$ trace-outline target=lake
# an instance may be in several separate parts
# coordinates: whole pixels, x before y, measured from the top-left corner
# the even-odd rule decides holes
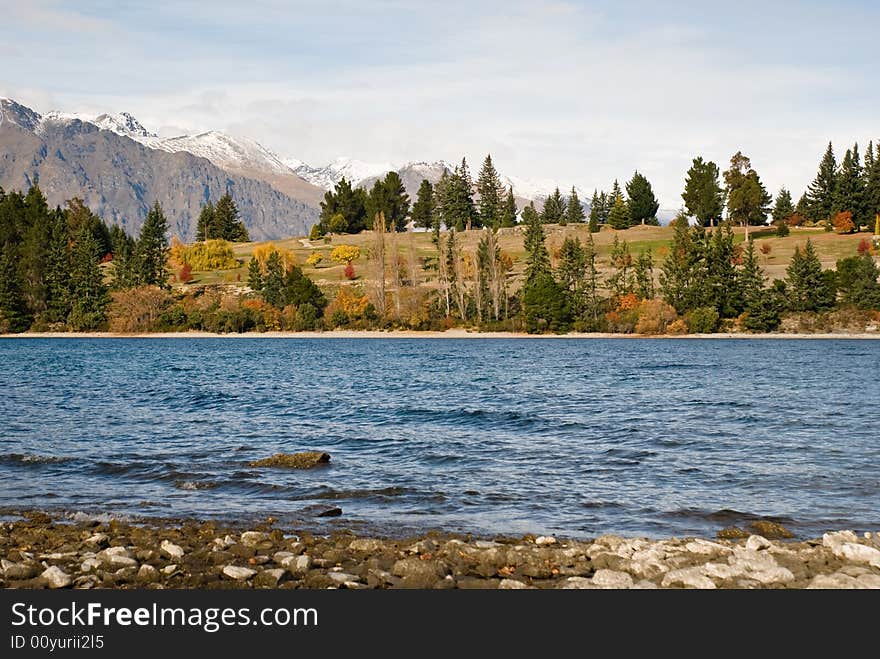
[[[880,341],[837,340],[429,339],[166,339],[21,339],[0,340],[0,420],[0,510],[59,510],[72,515],[252,520],[272,515],[284,522],[315,528],[351,527],[394,535],[431,529],[492,534],[551,533],[580,538],[607,532],[651,536],[713,535],[719,528],[758,517],[773,517],[804,538],[834,529],[880,529]],[[276,453],[323,449],[333,455],[330,465],[306,471],[249,467],[248,462]],[[316,517],[322,506],[339,506],[343,516],[329,520]]]

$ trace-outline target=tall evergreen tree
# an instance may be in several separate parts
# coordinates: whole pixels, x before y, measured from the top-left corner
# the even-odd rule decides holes
[[[134,279],[137,285],[154,285],[164,288],[171,288],[168,284],[167,260],[169,251],[169,245],[167,235],[168,227],[167,220],[160,204],[156,202],[148,214],[135,247],[134,257]]]
[[[504,187],[491,159],[491,155],[487,155],[483,163],[477,182],[477,192],[479,196],[479,216],[483,226],[494,228],[501,226],[504,213]]]
[[[220,235],[215,237],[234,242],[245,242],[249,241],[249,236],[246,228],[243,222],[239,218],[239,211],[230,193],[227,191],[218,201],[214,209],[214,221]]]
[[[807,217],[815,222],[829,220],[833,215],[836,193],[837,167],[832,144],[830,141],[820,162],[818,172],[813,182],[809,185],[806,193],[809,213]]]
[[[283,308],[284,304],[284,278],[285,274],[279,251],[273,251],[266,260],[266,271],[262,280],[262,295],[265,302],[277,308]]]
[[[103,275],[100,268],[101,249],[93,233],[85,226],[76,239],[71,258],[70,290],[71,296],[71,306],[67,324],[75,331],[86,331],[98,329],[106,320],[106,308],[109,302],[107,287],[103,284]]]
[[[613,296],[619,298],[632,293],[635,285],[632,269],[633,261],[629,245],[626,240],[621,242],[615,234],[610,257],[612,270],[607,279],[607,285]]]
[[[779,224],[788,219],[795,213],[795,209],[793,205],[791,193],[783,186],[779,191],[775,200],[772,212],[773,224]]]
[[[685,183],[685,189],[682,196],[688,214],[696,219],[701,226],[713,226],[721,220],[724,204],[724,195],[719,180],[719,168],[713,161],[704,161],[702,157],[696,157],[687,173]]]
[[[71,271],[69,248],[70,240],[67,221],[62,211],[58,208],[51,218],[49,240],[46,251],[46,258],[45,277],[47,304],[46,320],[50,323],[65,323],[71,308],[70,275]],[[84,227],[88,231],[90,227]]]
[[[367,200],[366,207],[368,218],[373,218],[380,213],[384,213],[387,224],[394,231],[405,231],[410,208],[410,200],[398,173],[390,170],[383,179],[376,181],[371,190]]]
[[[137,285],[137,275],[134,254],[137,242],[132,238],[118,225],[114,224],[110,229],[112,258],[111,275],[111,284],[112,288],[119,290],[133,287]]]
[[[214,203],[209,202],[202,207],[198,218],[196,236],[196,241],[205,241],[211,239],[215,239],[220,237],[219,232],[215,222],[215,212]]]
[[[634,291],[639,298],[644,299],[650,299],[654,298],[655,293],[653,273],[653,258],[650,248],[638,255],[635,263],[634,276]]]
[[[611,228],[620,230],[629,228],[630,219],[630,215],[627,202],[621,190],[617,180],[615,180],[609,197],[610,205],[610,209],[608,213],[607,223]]]
[[[583,248],[578,238],[566,237],[560,248],[559,259],[559,266],[557,272],[557,278],[563,286],[573,293],[577,293],[583,286],[585,273],[585,256]]]
[[[429,180],[423,179],[418,190],[416,200],[412,207],[412,220],[415,226],[426,229],[432,228],[435,214],[434,187]]]
[[[757,173],[752,167],[750,159],[738,151],[731,159],[730,168],[724,172],[728,211],[728,216],[731,221],[745,227],[752,225],[765,225],[769,208],[772,198],[763,185]]]
[[[558,224],[564,219],[566,211],[566,205],[565,201],[562,197],[558,186],[553,193],[545,200],[541,215],[541,219],[544,224]]]
[[[453,227],[460,231],[479,226],[479,220],[474,203],[472,193],[472,185],[466,161],[464,158],[461,165],[456,167],[443,187],[442,205],[444,222],[449,228]]]
[[[703,305],[704,297],[704,253],[703,248],[705,231],[702,227],[689,228],[685,222],[675,222],[673,242],[669,254],[661,266],[660,285],[664,300],[681,314]]]
[[[324,200],[320,203],[321,210],[319,218],[320,232],[325,233],[329,231],[329,222],[335,215],[342,215],[346,223],[348,233],[359,233],[368,227],[366,206],[367,198],[367,192],[360,188],[353,188],[350,182],[343,177],[335,186],[334,190],[325,192]]]
[[[586,215],[580,201],[576,190],[573,185],[571,191],[567,204],[566,223],[575,224],[583,223],[586,219]]]
[[[850,212],[857,232],[861,225],[869,224],[868,213],[865,201],[866,192],[857,143],[852,150],[847,150],[841,164],[835,183],[833,213],[844,212]]]
[[[7,242],[0,246],[0,332],[20,333],[28,329],[32,320],[23,293],[20,274],[17,262],[17,251],[11,242]]]
[[[259,261],[253,255],[248,265],[248,286],[255,292],[260,293],[263,289],[263,283],[262,270]]]
[[[834,300],[833,291],[829,290],[828,282],[823,275],[821,263],[809,238],[803,251],[797,246],[786,271],[786,282],[788,286],[790,308],[794,311],[819,311],[832,307]]]
[[[760,302],[765,281],[765,277],[758,260],[754,245],[754,239],[749,239],[746,243],[746,248],[743,255],[742,265],[736,274],[736,286],[738,295],[739,311],[749,311],[755,309]]]
[[[705,282],[708,306],[714,307],[721,317],[732,317],[737,314],[738,302],[736,283],[734,235],[728,222],[714,230],[706,246],[705,259]]]
[[[598,192],[595,188],[592,197],[588,223],[589,233],[595,233],[599,231],[600,219],[602,218],[603,210]]]
[[[501,222],[501,226],[507,228],[516,226],[517,220],[517,207],[512,187],[509,187],[507,191],[504,205],[504,209]]]
[[[659,226],[659,222],[656,216],[659,209],[659,204],[653,192],[652,186],[645,176],[636,171],[631,179],[626,185],[628,200],[628,208],[630,216],[630,226],[639,224]]]
[[[526,282],[541,274],[550,273],[550,263],[549,254],[545,242],[545,237],[540,216],[535,209],[532,202],[523,210],[522,217],[526,226],[524,236],[524,246],[526,254],[526,267],[525,272]]]
[[[880,270],[872,257],[869,253],[865,252],[860,255],[838,260],[836,266],[836,280],[842,303],[862,309],[880,309],[880,284],[877,279],[880,275]]]
[[[874,222],[872,218],[876,218],[880,213],[880,143],[878,143],[878,152],[875,153],[873,143],[869,143],[868,149],[866,153],[864,174],[865,184],[865,205],[866,213],[869,223],[869,227],[873,226]]]
[[[50,226],[48,205],[46,199],[38,185],[34,184],[28,191],[24,199],[24,209],[19,250],[22,289],[30,311],[36,317],[40,317],[46,312],[46,285],[45,281],[46,249],[49,239]]]

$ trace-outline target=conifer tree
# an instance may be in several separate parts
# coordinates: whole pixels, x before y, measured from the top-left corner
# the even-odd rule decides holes
[[[559,257],[559,265],[557,271],[557,277],[561,284],[573,294],[574,299],[578,299],[583,287],[586,267],[584,250],[578,238],[566,237],[560,248]],[[574,304],[575,311],[580,310],[580,304]]]
[[[388,228],[397,232],[405,230],[410,209],[410,200],[398,173],[394,171],[389,171],[384,178],[375,182],[367,199],[366,208],[368,217],[373,218],[380,213],[384,214]]]
[[[277,308],[282,308],[284,305],[284,278],[285,274],[279,251],[273,251],[266,260],[266,271],[262,280],[262,295],[265,302]]]
[[[685,222],[675,222],[673,242],[669,254],[661,266],[660,285],[664,300],[682,314],[700,305],[700,295],[697,291],[700,274],[701,255],[699,243],[703,230],[697,226],[693,232]]]
[[[613,241],[610,258],[612,270],[607,279],[607,286],[614,297],[619,298],[633,292],[634,286],[634,281],[632,269],[633,261],[628,241],[620,241],[616,234]]]
[[[772,198],[763,185],[749,158],[738,152],[731,158],[730,168],[724,172],[728,212],[728,218],[733,222],[745,227],[752,225],[762,225],[766,223],[767,215]]]
[[[112,262],[111,269],[111,288],[118,290],[126,289],[137,285],[135,267],[134,253],[137,243],[119,225],[114,224],[110,231],[111,239]]]
[[[730,224],[726,223],[714,230],[709,241],[705,243],[705,276],[703,281],[706,293],[705,305],[715,307],[720,317],[733,317],[736,313],[738,304],[736,286],[736,275],[734,262],[735,256],[734,237]]]
[[[589,217],[588,228],[590,233],[595,233],[599,231],[600,220],[602,216],[603,208],[602,208],[598,191],[594,189],[594,191],[591,202]]]
[[[866,153],[864,173],[865,187],[865,213],[868,220],[869,226],[873,226],[874,222],[872,218],[876,218],[880,213],[880,153],[875,153],[874,147],[873,143],[869,143]]]
[[[434,189],[431,183],[427,179],[423,179],[418,190],[416,200],[412,207],[412,220],[415,226],[426,229],[432,228],[434,220],[435,212]]]
[[[329,221],[335,216],[341,214],[345,219],[347,233],[359,233],[368,227],[366,206],[367,198],[367,192],[360,188],[353,188],[350,182],[343,177],[335,186],[334,190],[325,192],[324,199],[320,204],[321,210],[319,218],[320,231],[323,235],[329,231]]]
[[[631,180],[625,185],[628,198],[629,222],[630,226],[642,224],[660,226],[656,216],[659,209],[659,204],[653,192],[652,186],[645,176],[636,171]]]
[[[215,224],[215,209],[213,203],[209,202],[201,208],[197,224],[196,241],[205,241],[211,239],[215,239],[220,237],[219,232]]]
[[[653,298],[655,294],[653,272],[653,258],[650,248],[640,254],[635,263],[634,276],[634,291],[639,298],[648,300]]]
[[[167,220],[160,204],[156,202],[148,214],[140,233],[134,252],[134,279],[137,285],[154,285],[164,288],[169,288],[168,281],[168,274],[166,269],[169,250],[167,234],[168,229]]]
[[[535,209],[532,202],[523,210],[522,217],[526,226],[524,236],[524,246],[526,253],[526,262],[525,277],[527,282],[540,274],[550,273],[550,263],[549,254],[545,242],[545,237],[540,216]]]
[[[69,249],[70,241],[67,222],[62,211],[58,209],[52,216],[50,229],[49,240],[46,251],[46,260],[45,275],[47,306],[46,320],[50,323],[61,323],[66,322],[71,306],[70,276],[71,268]]]
[[[28,310],[22,289],[21,279],[17,262],[17,252],[10,241],[0,246],[0,331],[18,333],[27,330],[31,323],[32,317]]]
[[[754,309],[760,303],[765,281],[765,276],[759,264],[754,245],[754,239],[749,239],[746,243],[746,248],[743,255],[742,266],[736,273],[736,285],[740,312]]]
[[[480,196],[479,205],[479,217],[483,226],[494,228],[501,226],[504,212],[504,187],[491,159],[491,155],[487,155],[483,163],[477,182],[477,192]]]
[[[855,225],[855,230],[859,231],[861,225],[869,223],[865,201],[865,182],[863,176],[857,143],[852,150],[847,150],[843,159],[835,182],[833,214],[841,212],[850,212]]]
[[[628,206],[617,180],[615,180],[609,199],[610,203],[610,208],[607,219],[607,223],[611,228],[620,230],[629,228],[630,216]]]
[[[833,303],[833,291],[829,290],[828,282],[823,275],[821,263],[809,238],[802,252],[798,245],[786,270],[786,282],[788,286],[790,308],[794,311],[818,311],[831,307]]]
[[[98,329],[106,320],[106,308],[109,302],[107,287],[103,284],[103,275],[100,268],[101,249],[93,234],[88,227],[84,227],[76,239],[71,258],[70,293],[71,297],[71,307],[67,322],[74,331],[86,331]]]
[[[444,185],[442,198],[443,218],[447,227],[462,231],[479,225],[479,219],[477,215],[472,195],[472,185],[466,161],[464,158],[461,165],[456,167]]]
[[[792,200],[791,193],[783,186],[779,191],[775,200],[772,212],[773,224],[779,224],[790,218],[795,212]]]
[[[545,200],[541,215],[541,221],[545,224],[559,224],[565,216],[566,210],[566,204],[561,195],[558,186],[553,193]]]
[[[808,203],[808,218],[816,222],[830,220],[833,215],[836,193],[837,167],[832,144],[830,141],[820,162],[818,172],[814,180],[809,186],[806,194]]]
[[[584,279],[582,303],[583,307],[581,318],[584,324],[584,328],[589,331],[596,331],[600,330],[600,324],[602,299],[600,295],[600,275],[596,264],[597,254],[592,233],[588,233],[583,247]]]
[[[260,293],[263,289],[263,280],[261,268],[259,261],[253,255],[248,265],[248,286],[255,292]]]
[[[719,168],[713,161],[704,161],[702,157],[696,157],[686,175],[685,188],[682,197],[688,214],[696,219],[701,226],[713,226],[721,220],[724,204],[724,196],[719,180]]]
[[[239,218],[239,211],[230,193],[227,191],[218,201],[213,210],[214,222],[218,235],[211,235],[210,238],[218,238],[234,242],[245,242],[249,241],[248,233],[244,224]]]
[[[517,208],[512,186],[507,191],[501,223],[501,226],[507,228],[516,226],[517,220]]]
[[[585,222],[586,216],[578,196],[577,191],[573,185],[571,191],[567,204],[566,222],[572,224],[577,224]]]
[[[23,223],[20,230],[21,240],[18,251],[22,290],[31,313],[39,319],[46,310],[46,285],[45,281],[46,249],[49,239],[50,224],[47,200],[36,182],[28,191],[24,198]]]

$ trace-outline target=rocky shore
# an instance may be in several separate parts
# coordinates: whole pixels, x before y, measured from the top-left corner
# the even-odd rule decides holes
[[[831,532],[814,540],[796,542],[754,534],[742,538],[710,540],[695,538],[653,540],[606,535],[587,542],[544,537],[497,537],[490,540],[434,532],[409,539],[362,538],[344,530],[325,537],[275,527],[273,520],[245,529],[208,522],[70,522],[54,519],[43,513],[27,513],[24,518],[0,523],[0,586],[7,588],[309,588],[538,589],[775,588],[880,588],[880,533]],[[767,535],[785,536],[784,528],[768,524]],[[718,535],[730,537],[741,534],[730,530]]]

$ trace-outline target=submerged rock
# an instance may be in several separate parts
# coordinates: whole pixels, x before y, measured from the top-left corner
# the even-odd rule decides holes
[[[309,469],[330,462],[331,456],[327,452],[310,451],[308,452],[301,452],[292,454],[278,453],[270,457],[250,462],[247,466],[256,467],[270,467],[304,469]]]
[[[755,534],[771,539],[791,538],[795,537],[793,533],[780,524],[767,520],[758,520],[753,522],[749,525]]]

